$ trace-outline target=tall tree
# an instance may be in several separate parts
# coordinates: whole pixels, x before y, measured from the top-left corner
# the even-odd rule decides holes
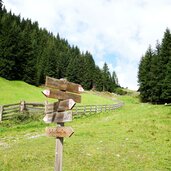
[[[114,85],[119,86],[118,78],[115,71],[113,71],[112,76],[112,80],[113,84],[116,84]]]
[[[170,102],[171,100],[171,34],[169,29],[167,28],[164,34],[164,37],[162,41],[160,53],[159,57],[160,61],[159,61],[158,65],[159,71],[160,69],[159,75],[161,90],[161,101],[164,102]]]
[[[95,63],[92,56],[89,52],[84,53],[86,54],[82,54],[83,56],[84,61],[83,59],[82,77],[82,81],[81,81],[83,86],[84,86],[85,89],[89,90],[93,88],[94,73],[95,69]]]
[[[153,51],[150,46],[148,49],[145,55],[141,60],[139,65],[138,80],[140,86],[139,91],[140,89],[140,96],[142,100],[142,101],[146,102],[159,103],[171,102],[171,51],[171,34],[169,29],[166,29],[161,45],[157,42],[156,49],[153,53]]]
[[[104,63],[103,70],[102,69],[103,73],[103,91],[109,91],[111,87],[111,75],[109,71],[109,69],[107,63]]]
[[[4,1],[0,0],[0,13],[2,10],[3,2]]]
[[[116,75],[112,78],[108,67],[105,63],[102,70],[96,66],[92,55],[88,51],[84,52],[80,52],[80,49],[76,46],[70,46],[67,40],[60,38],[58,33],[56,37],[50,32],[45,29],[39,28],[38,24],[37,22],[33,22],[29,19],[23,19],[22,20],[20,16],[16,16],[10,12],[6,11],[4,6],[2,10],[2,0],[0,0],[0,9],[2,13],[0,15],[0,76],[12,80],[22,80],[32,84],[39,85],[43,83],[46,75],[51,76],[56,78],[67,77],[69,81],[75,82],[81,84],[86,89],[91,89],[95,86],[97,90],[113,91],[113,86],[117,82]]]
[[[94,76],[93,89],[97,90],[98,91],[103,91],[103,73],[101,69],[97,66],[95,67]]]
[[[11,12],[9,13],[3,14],[3,15],[0,21],[1,22],[1,26],[0,43],[0,69],[1,67],[0,74],[1,76],[8,79],[18,79],[18,73],[19,68],[16,65],[19,59],[17,54],[18,54],[20,38],[21,38],[20,36],[21,30],[19,25],[18,22],[20,20],[19,17],[17,17],[11,14]]]
[[[151,75],[151,71],[150,73],[152,59],[153,55],[153,53],[150,45],[149,47],[145,55],[145,56],[142,57],[139,65],[138,79],[139,85],[139,87],[140,85],[139,90],[141,94],[140,96],[142,100],[143,101],[149,101],[150,93]]]

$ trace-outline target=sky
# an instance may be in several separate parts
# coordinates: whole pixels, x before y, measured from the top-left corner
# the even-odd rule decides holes
[[[137,76],[139,62],[142,56],[150,45],[154,48],[157,40],[161,43],[166,28],[171,29],[171,24],[170,20],[171,14],[171,0],[3,0],[5,6],[8,11],[10,10],[17,15],[19,14],[23,18],[28,18],[34,21],[38,21],[40,27],[45,28],[56,36],[58,32],[61,38],[66,38],[71,45],[78,46],[81,51],[89,51],[92,55],[97,65],[102,69],[104,62],[106,62],[111,72],[115,71],[119,80],[119,84],[123,87],[128,87],[129,89],[136,90],[138,89]]]

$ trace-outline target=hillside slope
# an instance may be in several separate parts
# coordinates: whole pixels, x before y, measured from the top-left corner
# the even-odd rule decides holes
[[[10,81],[0,77],[1,92],[0,95],[0,105],[5,104],[15,103],[24,100],[28,102],[43,102],[46,100],[51,101],[51,99],[47,99],[46,97],[42,95],[41,90],[42,92],[43,88],[35,87],[37,86],[30,85],[22,81]],[[110,99],[106,97],[103,95],[99,95],[103,93],[98,93],[98,96],[97,97],[96,93],[92,93],[87,91],[88,92],[83,93],[82,96],[82,103],[80,104],[110,104],[114,103],[112,100],[112,98]]]

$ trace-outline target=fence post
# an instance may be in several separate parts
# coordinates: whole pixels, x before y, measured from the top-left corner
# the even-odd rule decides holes
[[[0,123],[3,119],[3,106],[0,106]]]
[[[45,106],[44,110],[45,114],[47,113],[47,109],[48,101],[46,99],[45,103],[44,107]]]
[[[25,101],[21,101],[20,106],[20,112],[22,112],[26,110],[26,106]]]
[[[86,106],[84,106],[84,114],[86,114]]]
[[[76,105],[76,114],[78,114],[78,109]]]

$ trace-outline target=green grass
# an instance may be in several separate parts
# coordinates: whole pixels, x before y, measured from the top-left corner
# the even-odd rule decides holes
[[[28,102],[42,102],[46,100],[46,96],[45,98],[41,93],[41,91],[42,89],[28,84],[24,82],[20,81],[9,81],[0,77],[1,92],[0,97],[0,104],[6,104],[17,103],[23,100],[27,101]]]
[[[24,100],[27,102],[43,102],[46,100],[50,101],[54,101],[54,100],[46,98],[41,92],[43,89],[35,86],[30,85],[22,81],[11,81],[4,79],[1,76],[0,78],[1,91],[0,98],[0,105],[6,104],[17,103]],[[95,92],[94,94],[92,93],[86,92],[81,95],[82,97],[82,103],[80,104],[112,104],[113,102],[112,100],[106,97],[105,98],[101,96],[97,96]]]
[[[159,105],[141,104],[136,97],[120,96],[119,99],[125,102],[125,106],[114,111],[86,116],[79,118],[74,118],[72,122],[64,124],[67,126],[72,126],[75,131],[72,137],[64,139],[63,171],[171,171],[171,107],[169,106]],[[53,170],[54,166],[54,161],[55,139],[53,138],[44,136],[44,130],[46,126],[55,126],[55,124],[45,124],[40,120],[26,123],[18,124],[5,123],[1,124],[0,135],[0,170],[5,171],[10,171],[14,170],[21,171],[25,170],[30,171],[34,170],[47,171]]]
[[[82,95],[82,104],[104,104],[115,103],[111,100],[120,100],[124,102],[125,106],[114,111],[97,114],[88,115],[80,117],[75,117],[73,121],[65,124],[67,126],[71,126],[75,132],[72,137],[64,139],[63,170],[66,171],[171,171],[171,106],[155,105],[140,103],[136,96],[115,96],[108,93],[86,92]],[[11,121],[7,121],[0,123],[0,171],[31,171],[35,170],[40,171],[49,171],[54,170],[55,138],[44,136],[45,128],[55,126],[55,124],[45,124],[42,120],[43,116],[38,120],[34,121],[28,120],[21,123],[16,123]],[[0,96],[0,103],[5,104],[18,102],[20,100],[33,101],[37,101],[37,102],[46,100],[40,92],[41,89],[19,81],[10,81],[0,78],[0,82],[2,86],[2,92]]]

